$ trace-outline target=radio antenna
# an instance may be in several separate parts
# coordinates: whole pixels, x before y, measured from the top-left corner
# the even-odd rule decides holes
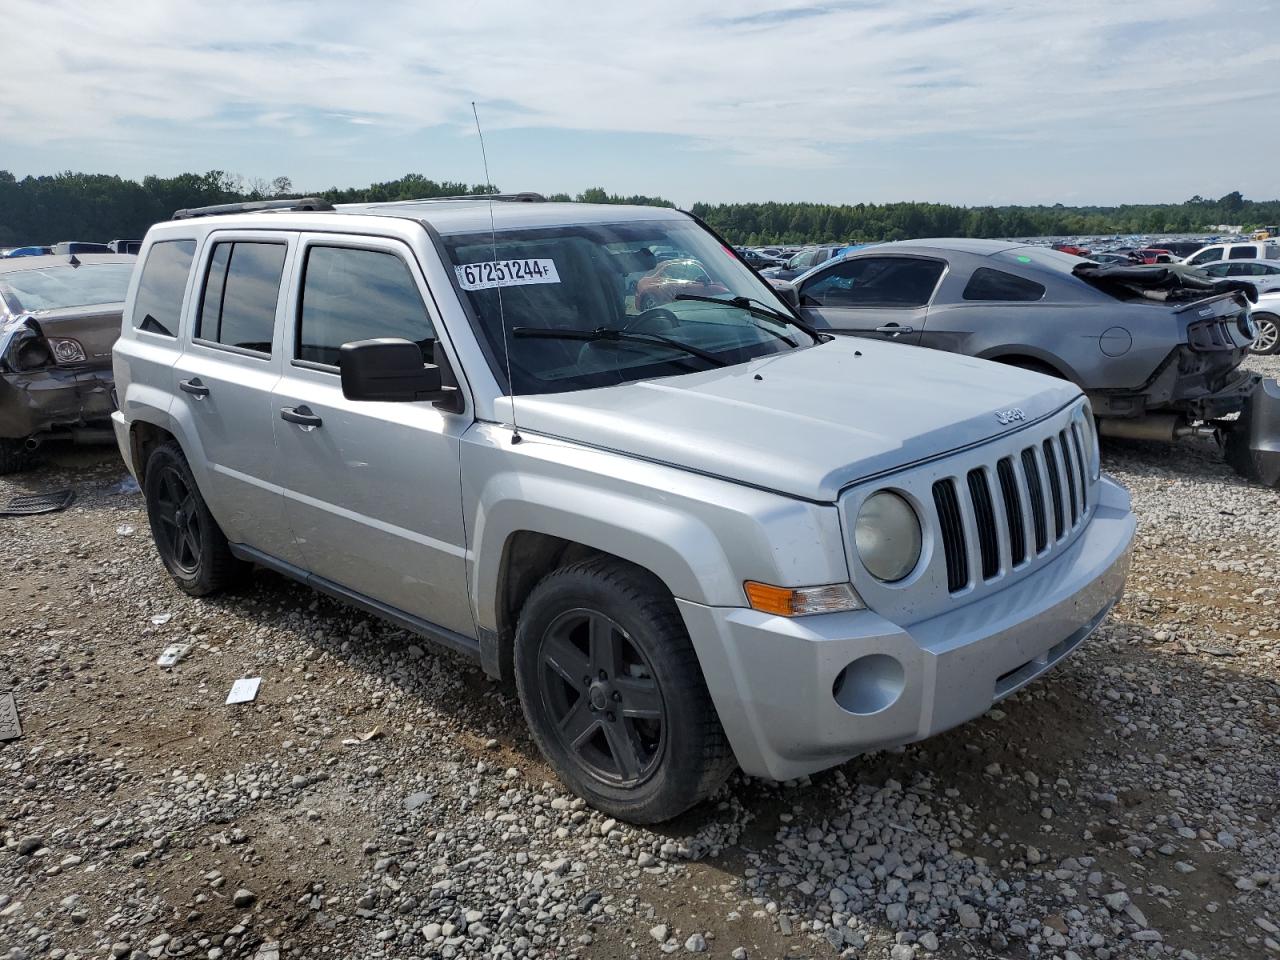
[[[519,444],[522,440],[518,427],[516,412],[516,393],[511,370],[511,362],[508,329],[506,328],[501,281],[496,281],[495,289],[498,299],[499,315],[502,332],[506,373],[511,400],[511,410],[512,444]],[[489,215],[491,231],[491,242],[492,258],[496,266],[497,259],[496,232],[494,217],[493,185],[490,177],[484,141],[475,101],[471,101],[481,151],[485,182],[485,188],[489,195]]]

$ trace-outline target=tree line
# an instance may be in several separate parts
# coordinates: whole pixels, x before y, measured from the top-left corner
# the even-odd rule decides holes
[[[1181,204],[1101,206],[998,206],[967,207],[933,203],[839,204],[757,202],[721,204],[695,203],[690,209],[732,242],[749,244],[889,240],[931,236],[1002,237],[1200,232],[1218,224],[1242,224],[1246,229],[1280,222],[1280,201],[1245,200],[1237,190],[1216,200],[1196,196]],[[498,192],[494,185],[432,180],[419,174],[357,187],[298,193],[288,177],[249,181],[224,171],[182,174],[172,177],[145,176],[140,182],[112,175],[68,172],[20,179],[0,169],[0,245],[141,238],[152,223],[167,219],[180,208],[263,199],[318,196],[335,203],[389,201]],[[553,200],[674,206],[662,197],[613,194],[595,186],[573,196],[564,193],[548,196]]]

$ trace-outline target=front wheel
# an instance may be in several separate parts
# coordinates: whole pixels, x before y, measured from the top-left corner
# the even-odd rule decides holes
[[[713,794],[734,768],[734,759],[715,711],[689,637],[672,598],[660,582],[648,572],[614,559],[595,558],[553,571],[534,588],[520,614],[515,641],[515,679],[523,709],[535,742],[565,784],[597,809],[633,823],[656,823],[673,818]]]
[[[1268,313],[1253,313],[1253,319],[1258,329],[1258,335],[1249,351],[1255,354],[1260,355],[1273,355],[1280,351],[1280,316]]]
[[[244,566],[231,554],[226,538],[207,507],[184,455],[176,442],[168,442],[155,448],[148,457],[145,469],[143,491],[152,535],[163,563],[180,589],[193,596],[205,596],[229,586],[239,575]]]

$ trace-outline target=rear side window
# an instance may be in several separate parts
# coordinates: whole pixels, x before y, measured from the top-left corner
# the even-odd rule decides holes
[[[253,241],[223,241],[215,244],[209,261],[195,334],[198,339],[270,356],[278,297],[287,248],[285,243]]]
[[[985,267],[981,267],[974,271],[961,296],[966,300],[1018,302],[1032,302],[1041,300],[1045,294],[1045,287],[1039,283],[1005,272]]]
[[[132,324],[137,329],[170,337],[176,337],[184,295],[196,245],[194,240],[159,241],[152,245],[143,265],[134,305]]]
[[[425,361],[431,361],[434,329],[407,264],[398,256],[389,252],[312,245],[307,252],[297,333],[296,359],[337,366],[340,347],[347,342],[383,337],[406,339],[417,343],[423,350]]]
[[[1251,246],[1231,248],[1227,257],[1233,260],[1252,259],[1256,259],[1258,255],[1256,247]]]

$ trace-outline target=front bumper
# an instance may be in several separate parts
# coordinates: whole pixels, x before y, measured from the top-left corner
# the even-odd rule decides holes
[[[0,438],[20,439],[62,428],[107,420],[116,408],[112,394],[113,378],[111,369],[79,370],[52,367],[31,372],[1,374],[0,379]]]
[[[772,616],[748,609],[711,607],[678,600],[719,715],[742,770],[749,774],[785,780],[824,769],[868,750],[916,741],[970,720],[1049,669],[1082,644],[1123,593],[1135,525],[1126,490],[1104,477],[1099,484],[1095,512],[1086,529],[1053,562],[1008,588],[904,628],[869,610],[792,619]]]

